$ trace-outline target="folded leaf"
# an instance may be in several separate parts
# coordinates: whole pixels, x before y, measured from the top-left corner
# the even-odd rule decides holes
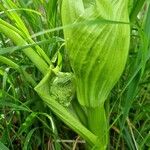
[[[89,5],[89,7],[85,7],[83,0],[64,0],[62,6],[62,19],[63,25],[79,23],[81,22],[95,20],[111,20],[112,22],[108,21],[101,23],[96,23],[92,25],[88,24],[83,25],[73,28],[64,28],[64,36],[65,36],[67,52],[70,60],[71,66],[75,75],[77,87],[77,94],[80,104],[84,106],[91,107],[96,107],[103,104],[111,90],[114,86],[120,77],[124,69],[128,53],[129,48],[130,34],[130,28],[128,22],[129,22],[128,7],[128,0],[96,0],[96,4]],[[80,6],[80,9],[77,7]],[[125,22],[127,23],[120,23]]]
[[[49,107],[50,107],[53,112],[65,123],[76,132],[88,142],[90,146],[95,145],[99,145],[100,141],[98,140],[97,136],[96,136],[91,132],[83,125],[82,124],[68,109],[60,104],[57,100],[52,98],[50,92],[51,84],[50,84],[52,79],[51,76],[51,70],[49,70],[49,71],[40,82],[35,88],[35,90],[42,99],[47,105]]]

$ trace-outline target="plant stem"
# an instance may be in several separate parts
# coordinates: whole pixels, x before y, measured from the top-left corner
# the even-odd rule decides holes
[[[13,41],[16,45],[21,46],[29,44],[16,32],[10,28],[11,25],[10,24],[6,22],[1,19],[0,20],[0,31],[3,33]],[[29,47],[30,48],[27,48],[23,50],[22,50],[26,55],[36,66],[43,74],[46,74],[47,71],[49,66],[48,65],[43,59],[43,58],[40,57],[33,49]]]
[[[108,129],[107,125],[107,121],[105,113],[104,105],[103,104],[99,106],[94,108],[89,107],[87,110],[88,112],[88,126],[89,130],[95,134],[97,137],[98,135],[99,141],[100,142],[98,146],[99,148],[99,150],[105,150],[107,147],[108,140],[108,136],[107,129]]]
[[[74,101],[72,103],[73,108],[76,114],[79,118],[82,124],[87,127],[87,118],[86,120],[87,117],[84,111],[79,103],[77,99],[74,99]]]

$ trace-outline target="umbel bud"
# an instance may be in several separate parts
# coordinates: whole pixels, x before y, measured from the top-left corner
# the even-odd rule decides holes
[[[80,25],[76,27],[68,28],[64,28],[64,34],[66,42],[66,47],[72,69],[75,75],[76,81],[77,93],[78,99],[81,105],[88,107],[96,107],[104,103],[110,92],[120,77],[122,73],[126,63],[129,47],[130,36],[130,32],[128,8],[128,0],[92,0],[90,5],[85,4],[83,0],[63,0],[62,7],[62,19],[63,25],[74,24],[78,24],[82,22],[88,21],[92,21],[97,20],[94,24],[87,23]]]

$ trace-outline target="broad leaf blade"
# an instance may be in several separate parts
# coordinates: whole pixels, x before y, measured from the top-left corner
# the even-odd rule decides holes
[[[103,104],[111,90],[115,84],[118,80],[122,73],[125,65],[128,53],[130,36],[130,26],[127,24],[113,24],[107,23],[105,24],[96,24],[90,25],[86,24],[83,26],[79,26],[78,28],[66,29],[64,31],[66,42],[67,51],[69,56],[71,65],[76,77],[77,87],[77,93],[80,104],[84,106],[91,107],[96,107]],[[111,3],[106,0],[101,1],[97,1],[96,5],[86,9],[84,13],[80,15],[79,19],[76,19],[74,23],[83,22],[87,20],[95,20],[99,18],[102,19],[110,19],[116,21],[125,22],[129,22],[128,7],[128,1],[122,0],[117,1]],[[62,13],[62,20],[64,25],[68,24],[68,21],[66,21],[66,16]],[[64,11],[66,11],[70,12],[70,9]],[[102,8],[105,11],[101,12]]]

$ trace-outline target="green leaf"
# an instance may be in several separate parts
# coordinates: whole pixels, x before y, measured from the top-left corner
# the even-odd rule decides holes
[[[19,30],[18,30],[20,35],[24,38],[29,42],[32,44],[36,43],[32,40],[30,35],[28,29],[23,21],[16,11],[10,12],[11,11],[6,11],[7,16],[14,22],[15,20],[15,24]],[[17,7],[15,3],[11,0],[2,0],[2,4],[0,6],[1,8],[2,6],[3,10],[7,10],[16,8],[17,10]],[[42,58],[46,60],[45,61],[49,64],[51,64],[51,63],[48,57],[42,49],[37,45],[38,46],[35,46],[36,49],[39,55],[41,55]]]
[[[8,37],[18,46],[23,46],[28,45],[27,41],[24,40],[21,35],[20,31],[18,31],[18,29],[13,26],[5,21],[1,19],[0,20],[0,32],[4,33],[7,37]],[[44,75],[47,72],[48,66],[47,64],[31,47],[29,47],[23,50],[23,51],[31,60]]]
[[[2,100],[1,99],[3,98],[0,98],[0,107],[2,107],[6,106],[12,108],[14,110],[20,110],[29,112],[30,110],[27,108],[23,106],[19,105],[16,104],[8,101]]]
[[[66,42],[66,46],[72,68],[75,75],[77,87],[77,93],[78,99],[81,105],[89,107],[96,107],[103,104],[111,90],[114,86],[120,77],[123,71],[125,66],[129,48],[130,34],[130,28],[129,24],[118,24],[113,23],[97,24],[96,23],[92,25],[85,24],[84,26],[79,26],[78,28],[64,29],[64,34]],[[63,25],[74,23],[74,24],[85,21],[90,20],[103,19],[124,22],[129,22],[128,5],[128,0],[109,1],[107,0],[97,0],[95,5],[93,5],[81,11],[78,11],[78,3],[83,6],[83,2],[80,0],[75,1],[73,0],[64,0],[62,4],[62,19]]]
[[[3,150],[10,150],[3,144],[0,140],[0,149]]]
[[[92,133],[85,127],[84,127],[76,117],[74,117],[70,111],[63,106],[50,96],[50,90],[51,74],[51,70],[50,70],[41,81],[35,88],[35,89],[44,102],[48,105],[55,114],[65,123],[87,141],[90,145],[99,145],[99,140],[98,142],[97,136],[96,136]]]
[[[131,22],[135,22],[137,18],[137,16],[144,4],[146,0],[137,0],[136,3],[135,1],[131,12],[130,17]]]
[[[37,116],[37,113],[35,112],[33,112],[29,115],[28,116],[25,120],[23,124],[20,126],[19,130],[19,134],[21,134],[23,132],[27,132],[27,129],[32,125],[34,121]]]
[[[24,143],[23,150],[28,150],[28,146],[30,141],[33,134],[37,128],[32,129],[29,133],[28,133]]]

